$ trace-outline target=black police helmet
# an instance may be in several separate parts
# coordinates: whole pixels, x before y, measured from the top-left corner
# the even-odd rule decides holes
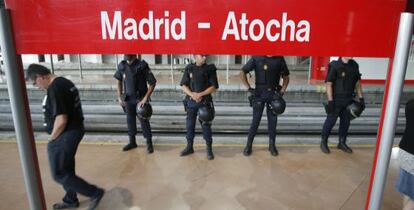
[[[284,113],[286,107],[286,103],[285,101],[281,96],[277,95],[278,96],[275,96],[269,105],[270,110],[273,115],[279,115],[283,113]]]
[[[361,106],[358,101],[354,101],[346,107],[346,109],[350,116],[351,120],[352,120],[356,118],[360,117],[361,113],[362,115],[363,110]]]
[[[215,115],[215,112],[213,108],[208,106],[203,106],[198,109],[198,115],[199,119],[203,122],[210,122],[214,119]]]
[[[137,107],[137,117],[140,119],[150,119],[152,115],[153,112],[152,107],[149,103],[145,103],[142,107],[138,106]]]

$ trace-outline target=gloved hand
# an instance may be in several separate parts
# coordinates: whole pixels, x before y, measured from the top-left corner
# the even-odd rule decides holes
[[[361,97],[360,99],[359,97],[359,102],[362,109],[363,110],[366,108],[364,100],[365,99]]]
[[[326,111],[327,111],[327,115],[328,114],[334,113],[335,109],[334,101],[332,100],[333,101],[328,101]]]

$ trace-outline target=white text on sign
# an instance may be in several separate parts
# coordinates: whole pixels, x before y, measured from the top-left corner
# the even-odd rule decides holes
[[[111,19],[107,11],[101,11],[101,19],[102,39],[119,40],[135,40],[139,39],[146,40],[159,40],[163,38],[165,40],[186,40],[186,11],[180,11],[180,17],[170,19],[170,11],[164,11],[163,17],[154,17],[154,11],[148,11],[148,16],[138,20],[130,17],[124,18],[121,11],[115,11]],[[306,20],[295,21],[288,18],[288,12],[282,13],[281,20],[273,19],[266,21],[259,19],[249,19],[246,13],[242,13],[239,19],[234,11],[229,11],[222,34],[221,40],[251,41],[260,41],[265,39],[271,42],[281,41],[300,42],[309,42],[311,26],[310,22]],[[197,24],[199,29],[210,29],[210,22]]]

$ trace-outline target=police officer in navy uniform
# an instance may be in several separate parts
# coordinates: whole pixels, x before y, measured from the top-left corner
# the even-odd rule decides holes
[[[195,55],[195,64],[191,64],[187,65],[180,84],[186,96],[184,104],[187,114],[186,123],[187,135],[186,133],[187,144],[186,148],[181,152],[181,156],[185,156],[194,153],[193,146],[193,142],[195,134],[195,126],[198,112],[201,107],[208,106],[214,110],[214,107],[211,94],[219,88],[217,77],[216,68],[214,64],[206,64],[207,55]],[[201,124],[203,133],[203,137],[206,142],[207,148],[207,158],[210,160],[214,159],[214,155],[212,151],[212,140],[211,122],[203,122],[199,120]]]
[[[143,107],[145,103],[149,103],[151,95],[156,85],[156,80],[147,63],[143,60],[139,60],[136,55],[127,54],[118,66],[118,68],[114,76],[117,80],[117,94],[119,103],[126,113],[127,117],[129,144],[123,147],[123,152],[137,147],[136,139],[137,129],[136,123],[137,113],[137,106]],[[152,134],[149,119],[139,118],[144,137],[146,140],[148,153],[153,153]]]
[[[249,156],[252,152],[252,146],[254,138],[258,129],[264,108],[266,106],[268,124],[269,140],[269,150],[272,156],[278,156],[278,151],[275,146],[276,132],[277,120],[277,116],[272,114],[270,108],[270,104],[276,94],[283,96],[289,83],[289,71],[283,56],[269,56],[253,56],[243,67],[240,73],[241,80],[253,97],[253,100],[251,104],[253,107],[253,117],[249,132],[246,146],[243,153],[245,156]],[[255,89],[252,89],[248,81],[246,74],[254,70],[255,72]],[[282,84],[280,87],[280,78],[282,78]]]
[[[330,152],[328,145],[328,139],[332,129],[336,122],[338,117],[340,118],[339,133],[339,142],[337,148],[342,150],[348,153],[352,153],[352,149],[347,146],[346,142],[348,129],[350,125],[350,114],[346,111],[346,107],[352,103],[355,95],[355,89],[359,98],[359,102],[362,109],[366,108],[365,107],[364,99],[362,93],[362,88],[360,83],[361,75],[359,71],[359,67],[355,60],[350,57],[339,57],[339,59],[331,62],[328,67],[328,73],[325,81],[326,83],[326,90],[328,101],[328,103],[326,107],[327,117],[323,126],[321,137],[321,145],[320,145],[322,152],[329,154]]]
[[[47,146],[48,154],[52,176],[58,183],[62,185],[66,193],[61,202],[54,204],[52,209],[61,209],[76,208],[80,205],[77,197],[77,193],[90,197],[91,201],[88,210],[96,209],[104,194],[104,190],[88,183],[84,180],[75,174],[75,157],[79,144],[83,137],[85,132],[83,123],[84,119],[79,94],[77,89],[73,83],[68,79],[51,74],[50,70],[43,66],[35,64],[28,66],[28,77],[33,81],[33,85],[38,86],[40,89],[48,91],[43,101],[46,131],[52,136]]]

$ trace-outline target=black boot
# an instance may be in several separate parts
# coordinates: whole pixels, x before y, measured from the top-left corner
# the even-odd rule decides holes
[[[153,139],[149,138],[146,140],[147,146],[147,153],[153,153],[154,151],[153,147],[152,140]]]
[[[187,140],[187,145],[185,149],[181,152],[180,156],[186,156],[190,154],[194,153],[193,146],[193,140]]]
[[[208,160],[212,160],[214,159],[214,155],[212,149],[212,143],[207,143],[207,148],[206,150],[207,154],[207,158]]]
[[[127,151],[133,149],[137,147],[136,140],[135,136],[129,136],[129,144],[128,144],[123,147],[123,151]]]
[[[273,140],[269,140],[269,150],[272,156],[276,156],[278,155],[278,151],[275,146],[275,141]]]
[[[321,138],[321,142],[320,147],[323,153],[329,154],[330,152],[328,145],[328,137],[322,136]]]
[[[70,203],[62,202],[53,204],[53,210],[65,209],[78,208],[79,206],[79,202],[77,201],[78,202]]]
[[[346,141],[346,137],[339,137],[339,142],[337,148],[347,153],[351,153],[353,152],[351,148],[347,146]]]
[[[246,156],[250,156],[252,152],[252,147],[253,139],[248,139],[247,144],[246,142],[246,147],[244,149],[243,154]]]

